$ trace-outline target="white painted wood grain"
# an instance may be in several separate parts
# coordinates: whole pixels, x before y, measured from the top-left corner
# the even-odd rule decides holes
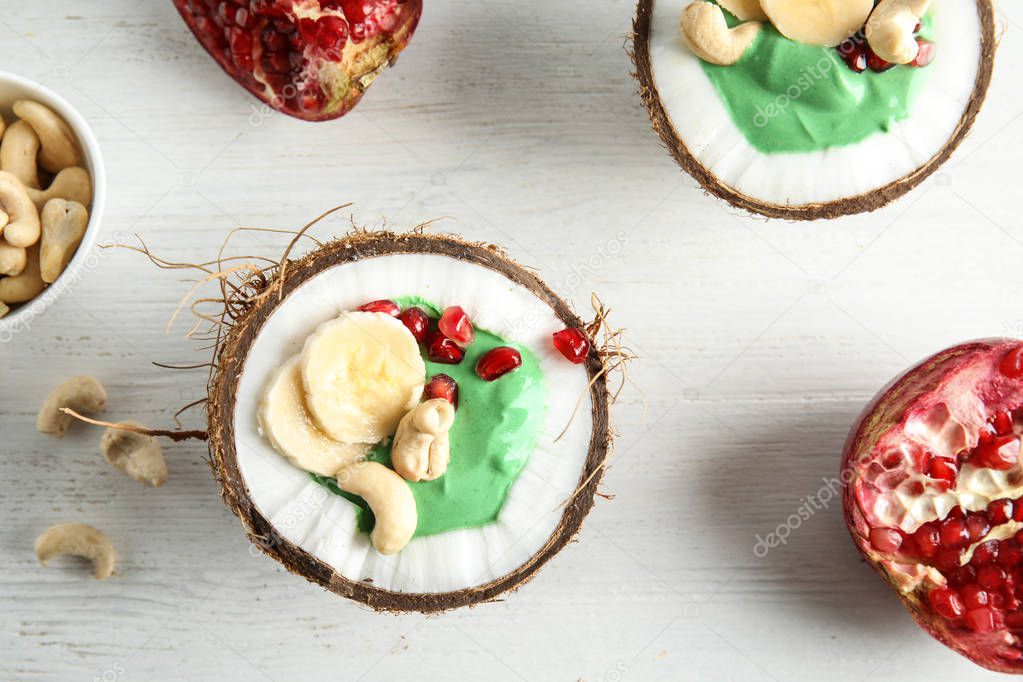
[[[638,103],[623,43],[633,12],[632,2],[431,2],[414,43],[353,114],[338,123],[314,125],[265,114],[211,63],[165,0],[36,1],[5,8],[0,25],[0,66],[41,80],[70,99],[91,120],[107,157],[111,194],[102,239],[137,232],[168,259],[202,259],[237,225],[292,227],[332,205],[350,200],[359,222],[405,225],[444,216],[440,228],[506,244],[516,258],[540,269],[582,308],[592,288],[601,293],[643,360],[616,411],[622,438],[605,487],[616,499],[598,502],[578,541],[508,601],[439,617],[375,615],[308,585],[249,548],[237,520],[221,504],[197,443],[167,446],[172,477],[160,490],[145,490],[102,463],[97,432],[79,429],[58,443],[35,434],[32,415],[51,385],[74,372],[96,373],[111,389],[110,415],[164,425],[175,408],[200,396],[204,375],[158,369],[150,362],[190,362],[197,358],[180,324],[164,336],[166,319],[188,284],[180,273],[153,270],[140,256],[117,251],[15,341],[0,348],[0,513],[0,679],[63,680],[341,679],[650,680],[995,680],[924,635],[856,555],[833,503],[762,560],[752,554],[755,536],[778,525],[835,470],[845,430],[872,392],[907,363],[958,340],[1023,331],[1018,291],[1023,231],[1016,208],[1023,151],[1023,98],[1018,87],[1023,9],[1003,2],[1000,68],[977,130],[941,176],[884,212],[824,224],[796,225],[745,218],[701,194],[662,151]],[[124,556],[118,578],[96,584],[70,561],[42,570],[32,556],[32,540],[48,523],[76,518],[110,533]],[[249,251],[276,256],[283,242],[266,235],[247,236]],[[596,255],[616,239],[621,248],[613,258]]]

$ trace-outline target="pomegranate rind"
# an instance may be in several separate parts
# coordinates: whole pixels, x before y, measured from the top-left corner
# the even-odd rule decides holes
[[[896,430],[905,428],[908,420],[919,417],[921,408],[933,406],[934,396],[945,396],[952,385],[961,390],[972,382],[963,380],[964,369],[990,364],[995,367],[1008,352],[1023,346],[1020,341],[1005,339],[982,339],[951,347],[927,358],[890,381],[867,405],[859,416],[844,445],[840,471],[843,511],[847,527],[858,550],[866,561],[896,592],[918,625],[942,643],[980,666],[999,672],[1023,674],[1023,660],[1006,660],[999,652],[1012,655],[1020,649],[1008,646],[1020,642],[1017,637],[1004,628],[985,633],[976,633],[960,628],[933,612],[926,595],[930,589],[946,585],[944,576],[932,567],[879,551],[870,544],[869,536],[873,526],[857,498],[856,489],[864,473],[864,463],[869,461],[882,438]],[[973,383],[976,396],[983,401],[1011,402],[1023,395],[1018,380],[987,375],[988,382]],[[1017,384],[1013,391],[1006,388],[1013,381]],[[975,374],[964,378],[970,380],[979,376]],[[1012,395],[999,395],[999,389]],[[969,447],[976,446],[975,436]]]
[[[313,122],[331,120],[342,117],[356,106],[374,80],[395,62],[413,36],[422,14],[422,0],[405,0],[399,24],[390,32],[380,32],[377,36],[357,42],[348,39],[343,48],[340,62],[319,61],[316,67],[309,69],[308,75],[314,75],[322,87],[323,107],[316,109],[304,109],[291,106],[255,73],[240,69],[227,51],[219,48],[212,39],[199,28],[196,16],[189,8],[189,0],[173,0],[173,4],[194,36],[206,51],[228,75],[252,95],[276,111],[303,120]]]

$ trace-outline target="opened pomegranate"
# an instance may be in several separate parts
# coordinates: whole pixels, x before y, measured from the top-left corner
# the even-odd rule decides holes
[[[1023,427],[1023,342],[998,339],[971,342],[940,352],[899,376],[872,401],[849,436],[842,461],[843,504],[848,527],[859,549],[872,566],[895,589],[919,624],[940,641],[985,668],[1023,674],[1023,466],[1020,456]]]
[[[422,12],[422,0],[173,0],[186,23],[204,47],[228,74],[254,95],[275,109],[292,116],[313,121],[337,118],[348,112],[359,100],[372,81],[393,62],[412,36]]]

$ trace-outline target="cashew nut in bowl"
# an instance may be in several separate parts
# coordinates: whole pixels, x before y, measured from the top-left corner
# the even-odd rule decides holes
[[[81,159],[76,139],[70,127],[53,111],[40,103],[28,100],[15,101],[13,107],[14,113],[33,128],[40,142],[39,163],[44,169],[52,173],[56,173],[65,168],[80,165]]]
[[[37,415],[37,431],[59,437],[63,437],[74,418],[62,412],[61,408],[67,407],[82,414],[92,414],[100,412],[105,408],[107,395],[103,385],[93,377],[83,375],[74,377],[58,385],[49,395]]]
[[[28,195],[24,185],[11,173],[4,171],[0,171],[0,207],[9,217],[9,221],[1,233],[8,244],[19,247],[28,247],[36,243],[39,239],[41,229],[38,212]]]
[[[744,23],[729,29],[723,10],[719,5],[703,0],[697,0],[686,7],[682,15],[681,26],[683,39],[692,51],[700,58],[712,64],[727,66],[736,63],[753,43],[761,29],[761,23],[754,21]]]
[[[7,303],[24,303],[33,299],[45,289],[46,284],[42,279],[40,268],[40,248],[37,244],[26,249],[26,264],[24,270],[19,275],[0,278],[0,301]]]
[[[43,190],[31,188],[27,188],[27,193],[39,212],[50,199],[59,198],[77,202],[87,207],[91,206],[92,198],[92,184],[90,175],[84,168],[74,166],[62,170],[56,175],[47,189]]]
[[[27,251],[23,248],[11,246],[0,238],[0,275],[9,276],[15,276],[21,274],[24,270],[27,264]]]
[[[52,283],[57,279],[67,266],[84,237],[88,223],[88,212],[84,206],[76,202],[57,198],[47,202],[41,214],[42,230],[40,255],[41,263],[41,275],[44,282]]]
[[[449,431],[454,422],[455,412],[451,403],[442,397],[425,401],[408,412],[400,421],[395,434],[391,457],[395,471],[408,481],[433,480],[443,475],[446,471],[450,457]]]
[[[395,554],[406,546],[414,533],[418,523],[417,507],[411,489],[402,477],[384,465],[370,461],[360,461],[346,466],[336,475],[340,490],[362,497],[374,513],[375,523],[371,536],[372,545],[383,555]]]
[[[866,24],[865,35],[872,50],[885,61],[895,64],[909,64],[919,55],[919,45],[914,34],[914,29],[930,6],[932,0],[881,0],[871,14]]]
[[[38,561],[44,566],[54,557],[60,555],[72,555],[82,557],[91,561],[93,566],[93,574],[96,579],[105,579],[113,573],[116,559],[116,554],[112,543],[106,535],[94,527],[80,523],[66,523],[51,526],[37,538],[35,544],[35,553]]]
[[[19,120],[7,128],[0,143],[0,169],[12,173],[25,187],[40,188],[37,166],[37,157],[40,147],[40,141],[34,130],[28,123]]]
[[[160,487],[167,480],[167,469],[161,447],[155,438],[144,434],[108,426],[101,439],[101,449],[108,463],[139,482],[152,487]],[[131,421],[122,423],[126,426],[145,428],[144,425]]]

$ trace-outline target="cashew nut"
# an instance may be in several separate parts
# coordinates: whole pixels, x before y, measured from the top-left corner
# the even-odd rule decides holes
[[[27,247],[36,243],[39,239],[41,230],[38,211],[29,197],[24,185],[14,174],[4,171],[0,171],[0,208],[9,216],[10,222],[3,228],[2,235],[11,246]]]
[[[65,406],[79,413],[88,414],[100,412],[105,408],[107,394],[103,386],[97,379],[87,376],[76,376],[58,385],[49,395],[37,415],[37,431],[62,438],[74,418],[60,411]]]
[[[94,527],[80,523],[65,523],[52,526],[42,533],[35,541],[35,553],[38,560],[44,566],[55,556],[69,554],[85,558],[91,561],[93,566],[93,574],[96,579],[105,579],[113,573],[116,557],[113,545],[106,535]]]
[[[396,554],[407,545],[415,531],[418,521],[416,504],[410,487],[397,473],[383,465],[373,461],[361,461],[346,466],[336,475],[341,490],[363,497],[375,515],[375,525],[371,535],[372,544],[382,555]]]
[[[443,475],[446,471],[450,457],[449,431],[454,421],[455,413],[451,402],[440,398],[425,401],[408,412],[400,421],[395,434],[391,456],[394,470],[408,481],[433,480]]]
[[[10,308],[3,303],[4,302],[0,302],[0,318],[2,318],[7,315],[10,311]]]
[[[6,122],[3,117],[4,116],[0,115],[0,137],[2,137],[6,130],[7,126]]]
[[[13,276],[21,274],[24,270],[27,264],[27,254],[26,249],[18,247],[11,246],[4,241],[0,239],[0,275]]]
[[[683,39],[692,51],[700,58],[713,64],[728,66],[736,63],[755,40],[762,26],[760,22],[753,21],[744,23],[730,29],[727,24],[723,10],[719,5],[703,0],[697,0],[686,7],[682,15],[681,26]]]
[[[40,147],[40,141],[35,131],[27,122],[19,120],[10,126],[6,131],[0,143],[0,169],[12,174],[27,187],[39,188],[40,184],[37,167],[37,157]]]
[[[101,449],[108,463],[139,482],[152,487],[160,487],[167,480],[167,469],[161,447],[155,438],[143,434],[112,427],[108,427],[101,439]],[[145,428],[141,423],[129,421],[122,425]]]
[[[37,209],[41,211],[44,206],[50,199],[61,198],[71,201],[75,201],[87,207],[91,206],[92,196],[92,184],[90,174],[83,168],[75,166],[61,170],[54,178],[46,190],[27,188],[27,192]]]
[[[41,214],[42,231],[40,255],[42,279],[48,283],[54,282],[66,268],[82,240],[88,224],[88,213],[85,207],[79,203],[58,198],[48,201]]]
[[[914,29],[930,6],[932,0],[883,0],[875,7],[866,24],[865,35],[870,46],[879,57],[893,64],[910,64],[919,54],[919,46],[914,35]]]
[[[36,133],[40,142],[39,163],[45,170],[55,173],[68,167],[80,165],[81,159],[76,139],[69,126],[55,113],[47,107],[37,102],[28,100],[20,100],[13,104],[14,113],[21,119],[29,124]]]
[[[45,289],[46,284],[42,279],[40,267],[40,248],[37,244],[26,249],[26,257],[27,261],[24,269],[19,275],[0,278],[0,301],[7,303],[24,303],[33,299]]]

